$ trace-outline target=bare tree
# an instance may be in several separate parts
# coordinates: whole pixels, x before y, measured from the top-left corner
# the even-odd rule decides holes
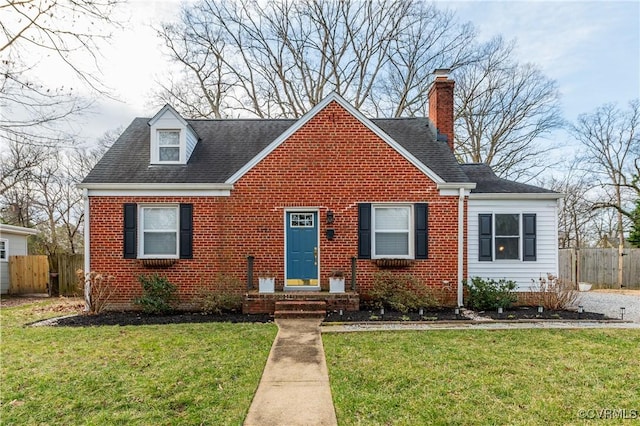
[[[0,52],[2,56],[0,63],[0,128],[6,137],[21,137],[25,143],[38,144],[50,144],[59,142],[59,123],[87,108],[92,102],[77,95],[78,90],[70,87],[48,87],[39,82],[35,75],[40,61],[44,58],[56,58],[87,87],[94,92],[105,94],[107,90],[101,82],[97,54],[100,41],[109,37],[108,30],[115,24],[112,13],[120,0],[8,0],[0,6]],[[90,61],[81,61],[82,56]],[[86,68],[79,63],[87,63]]]
[[[534,64],[521,64],[513,61],[515,43],[506,43],[500,36],[484,45],[481,60],[459,69],[455,74],[456,83],[455,110],[455,145],[457,154],[463,162],[483,162],[491,166],[498,176],[516,180],[537,175],[544,170],[546,154],[550,148],[535,142],[563,124],[559,102],[559,92],[555,81],[548,78]]]
[[[158,101],[172,103],[187,117],[221,117],[226,115],[247,114],[259,117],[300,117],[332,91],[339,93],[359,109],[378,115],[398,116],[414,114],[426,108],[426,92],[431,81],[430,71],[441,66],[458,67],[475,59],[471,41],[476,36],[471,25],[460,25],[452,14],[420,1],[404,0],[360,2],[356,1],[290,1],[260,2],[256,0],[203,0],[183,7],[181,24],[164,25],[159,31],[172,59],[183,66],[183,73],[177,76],[157,94]]]
[[[622,284],[622,266],[624,245],[625,223],[625,218],[630,222],[633,218],[633,203],[640,194],[637,180],[639,159],[638,155],[640,148],[640,99],[629,102],[628,109],[622,110],[614,104],[607,104],[598,108],[593,112],[580,115],[572,130],[575,137],[585,149],[585,163],[608,197],[602,201],[596,202],[592,208],[599,209],[613,209],[617,214],[617,223],[616,228],[619,256],[619,266],[618,285]]]

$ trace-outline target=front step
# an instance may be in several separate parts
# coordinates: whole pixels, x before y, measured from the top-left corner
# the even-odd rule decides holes
[[[275,319],[292,318],[324,318],[326,315],[326,301],[302,300],[281,300],[275,302],[275,310],[274,315]]]

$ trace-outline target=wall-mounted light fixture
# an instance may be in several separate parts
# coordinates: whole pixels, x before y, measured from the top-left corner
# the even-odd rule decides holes
[[[334,212],[330,210],[328,210],[326,214],[326,222],[327,224],[331,224],[334,223]]]

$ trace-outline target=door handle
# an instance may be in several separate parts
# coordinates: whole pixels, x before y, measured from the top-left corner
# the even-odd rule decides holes
[[[317,265],[318,249],[317,247],[314,247],[313,254],[314,252],[314,265],[318,266]]]

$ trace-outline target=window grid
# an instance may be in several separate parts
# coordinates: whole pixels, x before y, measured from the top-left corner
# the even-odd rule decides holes
[[[494,227],[495,231],[494,235],[495,247],[494,251],[496,260],[520,260],[520,251],[519,247],[520,239],[520,214],[495,214],[494,219]]]
[[[290,228],[314,228],[314,213],[290,213]]]
[[[412,211],[411,206],[401,205],[387,205],[383,206],[372,206],[372,213],[373,235],[372,254],[373,258],[412,258]],[[399,214],[393,215],[393,209]]]
[[[158,159],[162,162],[176,162],[180,161],[180,130],[158,130]]]
[[[178,206],[170,205],[171,206],[164,205],[160,206],[140,206],[140,249],[139,258],[177,258],[179,254],[179,239],[178,235],[179,225],[179,215]],[[151,214],[153,212],[157,213],[161,210],[173,211],[171,223],[156,225],[151,223],[153,219],[151,217],[147,217],[147,213]]]

